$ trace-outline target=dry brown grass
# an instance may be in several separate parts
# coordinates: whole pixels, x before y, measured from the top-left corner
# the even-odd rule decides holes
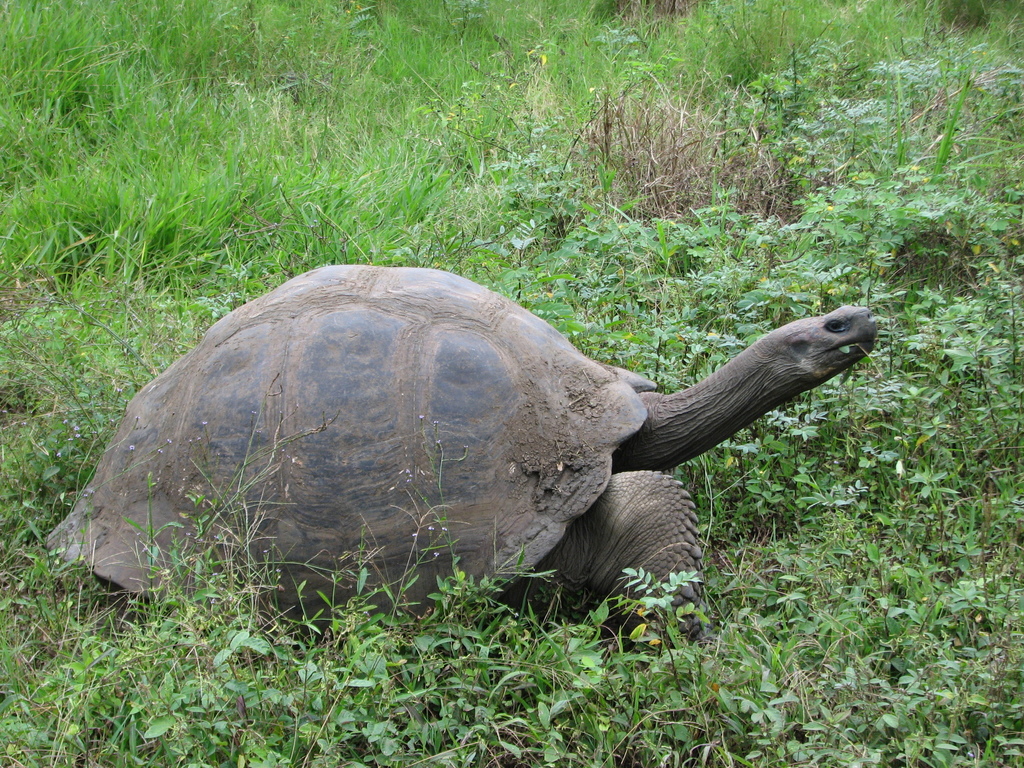
[[[698,4],[699,0],[618,0],[617,5],[620,14],[627,17],[638,16],[645,12],[660,16],[682,15],[688,12]]]
[[[617,199],[634,202],[632,210],[653,218],[674,218],[686,216],[692,210],[707,207],[727,197],[734,210],[787,220],[793,216],[796,191],[789,175],[769,150],[756,124],[740,128],[726,125],[721,114],[712,114],[694,104],[683,102],[661,93],[629,91],[618,96],[607,95],[584,135],[606,170],[615,172],[610,191]]]

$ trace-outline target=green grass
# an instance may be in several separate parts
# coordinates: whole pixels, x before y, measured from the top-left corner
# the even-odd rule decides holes
[[[684,18],[618,17],[614,2],[455,0],[379,4],[258,1],[43,2],[0,3],[0,762],[5,765],[356,766],[1012,766],[1024,762],[1024,521],[1024,135],[1024,22],[1015,2],[706,0]],[[42,548],[47,533],[75,504],[133,392],[194,344],[218,317],[307,268],[345,262],[444,267],[496,288],[554,324],[592,357],[654,377],[667,391],[695,382],[772,326],[846,303],[870,304],[881,319],[880,345],[869,360],[678,470],[695,494],[705,528],[714,643],[688,645],[656,610],[631,634],[609,628],[610,605],[566,596],[542,616],[518,616],[495,602],[492,588],[455,579],[439,589],[435,611],[420,621],[347,606],[322,635],[258,612],[259,572],[227,571],[198,593],[112,607],[81,566],[60,564]],[[608,124],[601,105],[625,105]]]

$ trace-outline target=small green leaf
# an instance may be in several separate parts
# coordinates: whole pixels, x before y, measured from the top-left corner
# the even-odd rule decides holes
[[[522,754],[522,749],[515,745],[509,742],[503,741],[499,739],[498,742],[501,747],[518,759]]]
[[[591,613],[591,621],[596,625],[603,624],[609,615],[609,607],[606,601],[602,601]]]
[[[898,728],[899,724],[899,719],[894,714],[888,713],[884,713],[879,717],[879,722],[891,728]],[[878,730],[883,730],[880,726]],[[876,727],[878,727],[878,723],[876,723]]]
[[[871,563],[878,564],[881,560],[879,547],[874,543],[869,541],[865,543],[865,548],[868,559]]]
[[[158,738],[166,733],[169,729],[173,727],[176,722],[176,717],[173,715],[165,715],[155,718],[142,736],[146,739],[153,739]]]

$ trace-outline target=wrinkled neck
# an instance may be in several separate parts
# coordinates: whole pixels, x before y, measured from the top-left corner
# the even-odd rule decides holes
[[[759,344],[755,344],[701,382],[681,392],[668,395],[645,393],[641,395],[648,409],[648,417],[640,431],[620,447],[613,459],[613,471],[647,470],[667,470],[712,448],[778,405],[808,388],[800,376],[781,371],[777,359]]]

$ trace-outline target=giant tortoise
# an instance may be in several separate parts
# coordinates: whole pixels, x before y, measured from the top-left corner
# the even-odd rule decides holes
[[[99,465],[92,485],[47,541],[68,559],[84,557],[98,577],[126,591],[151,591],[171,572],[168,566],[203,538],[271,565],[281,575],[274,591],[281,609],[315,614],[361,590],[374,590],[374,601],[423,607],[438,578],[458,568],[471,576],[514,575],[533,568],[553,571],[560,582],[609,594],[623,590],[623,568],[644,568],[655,576],[702,571],[696,516],[690,496],[665,472],[716,445],[776,406],[845,370],[869,352],[875,339],[875,323],[868,309],[844,307],[823,316],[798,320],[769,333],[705,380],[677,394],[659,394],[652,383],[638,375],[587,359],[551,326],[509,300],[459,276],[429,269],[331,266],[305,273],[215,323],[198,346],[139,391]],[[680,589],[678,601],[700,603],[702,588],[698,580]]]

